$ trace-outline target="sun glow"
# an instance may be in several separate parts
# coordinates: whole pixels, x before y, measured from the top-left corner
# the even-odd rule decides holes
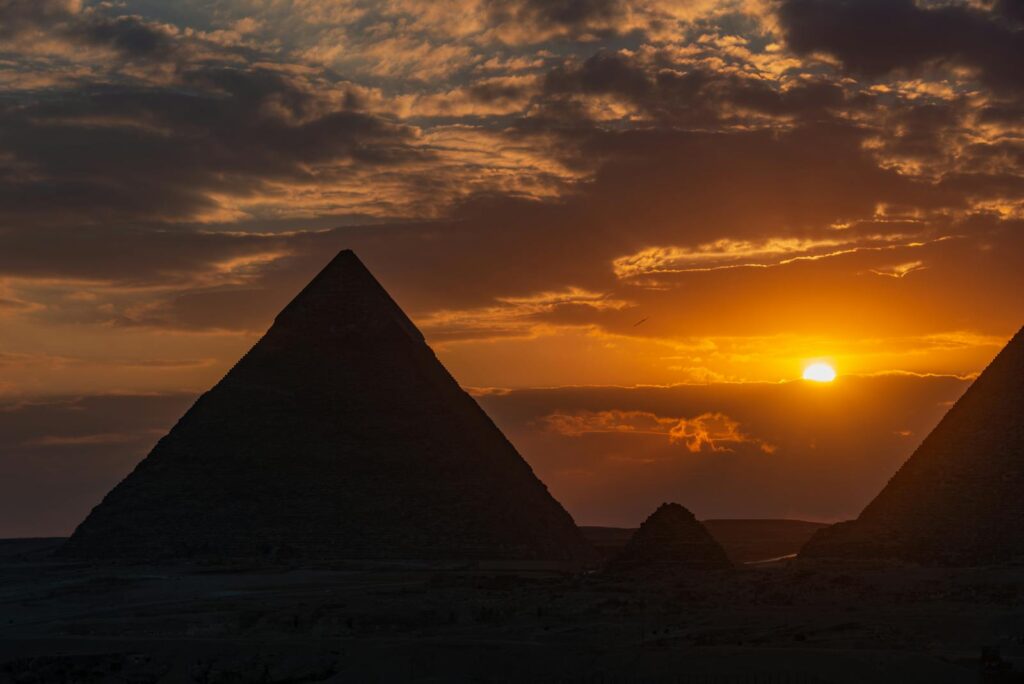
[[[802,376],[804,380],[826,383],[831,382],[836,379],[836,372],[828,363],[818,363],[814,363],[806,367]]]

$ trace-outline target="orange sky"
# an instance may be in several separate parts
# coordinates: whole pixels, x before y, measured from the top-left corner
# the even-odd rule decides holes
[[[699,1],[635,0],[252,1],[144,0],[42,0],[0,5],[0,409],[8,417],[37,405],[61,415],[71,404],[140,395],[170,406],[211,386],[258,338],[281,307],[341,248],[353,248],[413,318],[458,380],[500,408],[499,390],[580,387],[606,403],[558,406],[506,426],[524,454],[574,513],[592,520],[629,522],[674,493],[700,514],[852,516],[945,405],[1023,323],[1024,109],[1024,16],[1009,2],[758,0]],[[100,410],[71,434],[39,416],[33,431],[0,441],[0,499],[17,489],[43,496],[66,477],[91,483],[66,495],[78,502],[32,532],[62,532],[142,455],[169,418],[107,427]],[[749,404],[723,409],[716,387],[786,387],[813,361],[827,361],[846,379],[879,387],[895,378],[931,390],[875,398],[881,408],[862,448],[883,457],[821,456],[783,420],[784,436],[749,432]],[[686,460],[655,476],[612,455],[647,443],[619,443],[629,428],[555,436],[550,426],[624,417],[687,429],[720,412],[752,438],[779,447],[756,455],[770,481],[803,481],[812,455],[831,465],[830,482],[865,482],[854,492],[784,506],[788,488],[759,499],[743,492],[743,469],[712,448],[646,435]],[[703,386],[702,398],[640,410],[603,389]],[[701,476],[732,492],[722,505],[698,499]],[[584,442],[594,454],[591,465],[553,466]],[[629,481],[629,502],[614,503],[596,482]],[[849,397],[841,381],[795,407],[809,411],[824,396]],[[889,437],[903,416],[917,416],[907,445]]]

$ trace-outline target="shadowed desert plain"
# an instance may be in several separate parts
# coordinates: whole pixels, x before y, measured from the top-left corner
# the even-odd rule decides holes
[[[263,339],[161,439],[149,456],[102,500],[70,538],[0,541],[0,681],[158,683],[444,681],[691,682],[1010,682],[1024,679],[1024,567],[1012,526],[1021,506],[1013,495],[1018,476],[1024,335],[1019,333],[975,382],[858,520],[832,526],[796,520],[697,520],[683,504],[663,502],[638,529],[577,526],[472,398],[457,386],[414,326],[351,251],[342,252],[284,309]]]
[[[702,575],[680,573],[674,577],[608,577],[598,573],[567,573],[543,564],[460,565],[328,563],[247,567],[243,565],[120,565],[53,561],[44,557],[60,540],[4,542],[0,549],[0,682],[281,682],[502,681],[759,683],[850,682],[1014,682],[1024,667],[1024,590],[1021,567],[950,569],[871,563],[785,561]]]

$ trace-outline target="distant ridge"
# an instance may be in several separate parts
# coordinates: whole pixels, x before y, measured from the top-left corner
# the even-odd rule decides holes
[[[280,313],[267,333],[212,390],[203,395],[126,479],[116,486],[82,523],[61,550],[67,557],[155,559],[286,557],[373,559],[509,559],[575,561],[591,559],[594,554],[569,516],[480,407],[447,373],[415,326],[351,251],[342,251]]]
[[[931,564],[974,565],[1024,559],[1024,538],[1019,534],[1024,522],[1024,332],[1024,328],[1015,335],[857,519],[817,531],[799,555],[803,558],[887,558]]]

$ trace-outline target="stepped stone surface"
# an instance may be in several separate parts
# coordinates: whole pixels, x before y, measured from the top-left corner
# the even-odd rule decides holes
[[[457,385],[412,323],[351,251],[343,251],[278,315],[269,331],[211,391],[205,393],[132,473],[104,498],[61,549],[68,557],[154,559],[286,557],[365,559],[499,559],[576,561],[592,559],[593,553],[570,517],[471,396]]]
[[[1024,329],[1018,332],[857,519],[817,531],[799,555],[805,558],[881,558],[942,565],[978,565],[1024,559],[1024,537],[1019,532],[1024,522],[1024,336]]]
[[[688,509],[676,503],[664,503],[645,521],[622,550],[609,563],[608,570],[614,572],[660,572],[680,570],[718,570],[733,567],[725,551]]]

